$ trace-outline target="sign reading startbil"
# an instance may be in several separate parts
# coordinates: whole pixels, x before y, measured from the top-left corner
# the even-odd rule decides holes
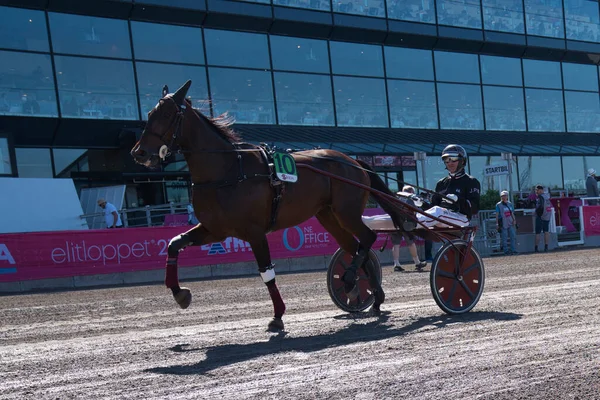
[[[484,167],[484,176],[489,177],[487,176],[492,176],[505,175],[509,174],[508,164],[506,162],[502,163],[491,164]]]

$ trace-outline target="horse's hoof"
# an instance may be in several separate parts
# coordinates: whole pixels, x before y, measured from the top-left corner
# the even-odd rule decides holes
[[[284,328],[284,324],[281,318],[276,318],[276,317],[272,319],[268,325],[267,331],[271,332],[275,332],[282,331]]]
[[[190,289],[183,287],[180,290],[174,297],[176,301],[182,309],[184,309],[188,308],[192,300],[192,295]]]
[[[351,301],[354,301],[359,295],[359,289],[358,285],[355,284],[351,290],[346,292],[346,294],[347,298]]]
[[[370,313],[371,316],[379,316],[381,315],[380,304],[375,303],[371,308]]]

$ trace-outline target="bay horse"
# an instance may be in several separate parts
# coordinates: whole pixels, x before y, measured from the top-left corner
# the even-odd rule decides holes
[[[377,313],[386,296],[368,260],[368,253],[377,235],[362,222],[362,214],[370,194],[392,218],[397,227],[405,220],[393,206],[393,201],[386,197],[394,195],[377,174],[367,166],[337,151],[317,149],[290,153],[298,166],[296,183],[274,181],[264,149],[255,145],[241,142],[239,137],[230,127],[231,122],[221,117],[210,118],[193,108],[185,96],[192,82],[188,81],[174,93],[169,93],[166,85],[158,104],[148,113],[148,120],[140,138],[130,153],[137,163],[154,168],[174,150],[183,154],[189,168],[193,189],[192,202],[199,224],[186,232],[171,239],[168,246],[165,283],[181,308],[188,308],[192,298],[190,289],[179,286],[177,267],[178,253],[188,245],[197,246],[222,241],[231,236],[249,242],[255,257],[260,275],[267,287],[274,307],[274,316],[268,325],[268,331],[284,330],[282,317],[286,308],[277,286],[267,238],[267,233],[297,225],[314,216],[346,252],[354,255],[351,263],[343,276],[344,288],[351,302],[358,296],[357,269],[363,267],[368,276],[375,300],[372,310]],[[387,195],[365,189],[373,188]]]

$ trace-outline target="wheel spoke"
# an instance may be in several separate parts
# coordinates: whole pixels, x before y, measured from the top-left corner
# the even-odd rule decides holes
[[[456,275],[453,273],[448,272],[438,269],[437,271],[437,275],[443,277],[452,279],[456,279]]]
[[[463,275],[466,275],[474,269],[476,268],[480,268],[480,265],[478,261],[477,261],[472,265],[468,267],[468,268],[463,271]]]
[[[451,302],[454,297],[456,290],[456,289],[458,285],[458,281],[456,280],[455,280],[452,285],[452,289],[451,287],[448,297],[450,304]]]
[[[460,284],[462,287],[472,299],[475,297],[475,296],[468,286],[467,286],[466,282],[463,281],[465,280],[459,280]]]

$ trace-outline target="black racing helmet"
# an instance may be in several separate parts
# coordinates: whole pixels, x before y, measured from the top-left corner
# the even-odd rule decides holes
[[[458,158],[461,162],[461,167],[465,167],[467,163],[467,158],[468,158],[466,150],[462,146],[454,144],[449,144],[451,145],[446,146],[443,151],[441,157],[443,161],[447,158]]]

